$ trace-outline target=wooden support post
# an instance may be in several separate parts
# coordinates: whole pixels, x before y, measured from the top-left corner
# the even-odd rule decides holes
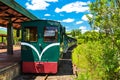
[[[11,19],[9,19],[9,23],[7,25],[7,54],[9,55],[13,55],[13,30],[12,23]]]

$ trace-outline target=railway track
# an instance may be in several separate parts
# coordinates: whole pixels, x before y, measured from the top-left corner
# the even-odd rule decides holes
[[[48,75],[44,74],[25,74],[21,75],[18,77],[12,80],[74,80],[75,76],[73,73],[73,68],[72,64],[71,55],[72,49],[76,46],[72,46],[74,47],[69,48],[67,53],[64,54],[62,59],[59,60],[59,62],[58,73],[56,74],[46,74]]]
[[[47,75],[39,74],[25,74],[21,75],[13,79],[14,80],[47,80],[48,76],[49,77],[48,73]]]

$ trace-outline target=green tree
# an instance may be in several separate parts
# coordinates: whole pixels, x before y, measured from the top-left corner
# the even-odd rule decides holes
[[[81,35],[81,30],[79,29],[74,29],[76,30],[72,30],[71,33],[72,37],[79,37],[77,36]]]
[[[85,42],[92,41],[98,41],[99,39],[99,32],[97,32],[93,30],[92,31],[88,31],[83,34],[85,41]]]
[[[21,38],[21,31],[19,29],[20,33],[19,31],[19,36],[17,36],[17,29],[13,29],[13,37],[14,41],[13,39],[14,44],[18,44],[16,43],[20,42]]]
[[[119,48],[120,44],[120,39],[119,35],[120,31],[120,0],[96,0],[96,1],[90,4],[90,11],[93,16],[94,17],[90,17],[88,14],[87,16],[89,20],[89,22],[91,26],[93,29],[98,28],[100,29],[100,33],[105,33],[106,39],[104,36],[104,42],[106,47],[103,47],[104,56],[103,57],[103,65],[106,67],[104,67],[106,70],[106,76],[107,74],[106,79],[109,80],[116,80],[120,79],[119,77],[120,73],[119,72],[115,72],[114,73],[115,69],[119,68],[120,63],[119,59],[120,55],[120,49],[119,51],[120,47]],[[116,75],[117,74],[119,75]]]
[[[113,34],[111,33],[115,32],[115,30],[119,28],[120,24],[119,22],[120,20],[120,9],[119,0],[96,0],[94,3],[90,4],[90,11],[93,16],[92,18],[87,15],[87,16],[89,20],[90,25],[91,23],[92,28],[100,28],[100,30],[105,32],[108,37],[108,34]]]

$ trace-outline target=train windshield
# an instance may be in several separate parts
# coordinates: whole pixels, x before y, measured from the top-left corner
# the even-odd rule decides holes
[[[27,27],[25,28],[23,34],[24,32],[24,41],[33,42],[37,41],[37,27]]]
[[[56,42],[58,38],[57,35],[58,35],[58,31],[57,27],[45,27],[44,32],[44,42]]]

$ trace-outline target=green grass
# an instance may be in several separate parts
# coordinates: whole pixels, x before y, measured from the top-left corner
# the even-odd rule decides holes
[[[0,29],[0,34],[7,34],[7,31],[1,30]]]

